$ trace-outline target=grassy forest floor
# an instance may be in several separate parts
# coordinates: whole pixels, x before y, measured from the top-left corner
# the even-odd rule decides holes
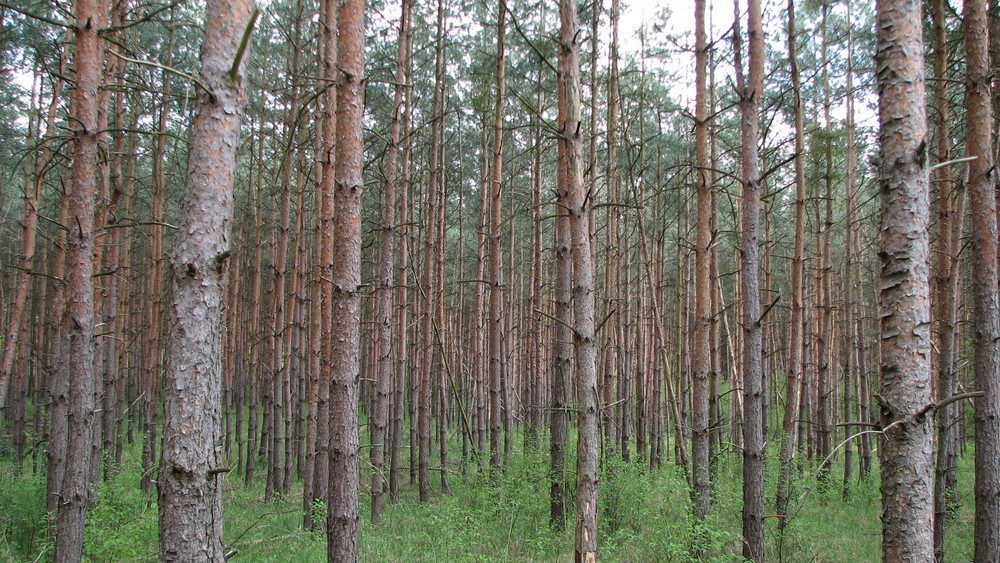
[[[387,505],[383,519],[375,526],[368,521],[368,496],[362,495],[361,555],[364,561],[572,561],[573,529],[571,520],[565,532],[552,532],[548,525],[547,449],[513,454],[498,486],[491,485],[485,474],[475,470],[450,475],[451,495],[440,494],[438,474],[432,474],[433,500],[421,504],[405,473],[401,502]],[[735,456],[723,456],[718,466],[712,517],[701,530],[692,525],[687,489],[682,474],[672,465],[653,472],[640,465],[620,462],[602,468],[600,526],[601,560],[638,562],[685,561],[740,561],[741,471]],[[833,467],[829,492],[818,492],[814,478],[808,472],[798,479],[794,514],[783,538],[778,538],[776,520],[768,518],[768,558],[773,561],[867,562],[880,560],[879,496],[877,478],[853,482],[851,499],[844,501],[841,496],[842,465]],[[225,540],[233,562],[301,562],[326,560],[324,533],[302,530],[301,483],[288,496],[264,503],[262,480],[247,488],[234,472],[225,479]],[[101,485],[99,505],[90,512],[86,534],[86,560],[96,562],[155,561],[157,552],[157,509],[138,488],[140,470],[138,451],[130,450],[115,477]],[[19,476],[15,474],[12,460],[0,459],[0,561],[33,561],[45,559],[45,477],[31,472],[30,460]],[[962,503],[948,527],[947,561],[969,561],[972,557],[972,451],[962,458],[959,473]],[[775,460],[770,460],[767,490],[769,505],[773,502]],[[696,538],[700,543],[702,557],[691,556]]]

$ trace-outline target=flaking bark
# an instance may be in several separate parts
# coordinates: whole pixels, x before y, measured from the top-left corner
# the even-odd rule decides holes
[[[168,366],[164,402],[165,420],[158,485],[160,545],[160,561],[224,561],[221,477],[226,470],[221,460],[222,306],[230,247],[229,232],[232,221],[234,183],[240,124],[246,100],[241,64],[237,60],[238,48],[251,19],[251,3],[247,0],[212,0],[207,4],[200,79],[211,91],[200,91],[192,133],[181,225],[171,260],[173,295],[170,311]]]
[[[933,429],[930,417],[913,415],[931,402],[931,362],[929,272],[929,186],[926,159],[926,125],[921,3],[915,0],[879,0],[876,12],[876,73],[879,101],[880,135],[879,177],[881,194],[880,279],[880,326],[881,342],[880,381],[881,426],[886,430],[879,455],[881,469],[883,561],[933,561]]]

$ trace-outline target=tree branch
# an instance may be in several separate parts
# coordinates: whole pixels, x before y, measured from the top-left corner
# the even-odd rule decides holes
[[[157,68],[164,71],[172,73],[190,81],[207,93],[211,95],[211,89],[197,77],[174,68],[154,62],[131,58],[115,51],[109,49],[109,52],[123,61],[150,67]]]
[[[30,18],[55,26],[68,28],[73,27],[73,25],[33,13],[25,9],[10,4],[4,1],[0,0],[0,7],[6,8]]]

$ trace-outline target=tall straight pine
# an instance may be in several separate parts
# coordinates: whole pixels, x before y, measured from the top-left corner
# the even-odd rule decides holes
[[[327,524],[328,557],[330,561],[350,563],[358,560],[359,494],[359,454],[358,393],[360,370],[361,224],[363,187],[362,169],[363,163],[362,127],[364,83],[364,0],[347,0],[340,3],[339,18],[337,74],[335,78],[337,93],[337,131],[333,228],[334,232],[333,268],[331,273],[334,341],[329,361],[333,371],[330,386],[328,519]]]
[[[880,425],[884,430],[884,441],[878,451],[881,470],[883,561],[933,561],[933,463],[934,437],[931,417],[920,412],[931,400],[931,359],[929,257],[929,189],[921,1],[915,0],[878,0],[876,14],[876,71],[880,120],[878,172],[881,196],[880,277]]]

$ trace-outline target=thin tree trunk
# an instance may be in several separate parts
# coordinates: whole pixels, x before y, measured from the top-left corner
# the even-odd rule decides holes
[[[843,292],[846,312],[844,316],[846,337],[844,341],[846,364],[844,376],[843,409],[843,422],[847,423],[854,418],[857,376],[860,365],[859,361],[863,356],[860,352],[864,335],[861,329],[863,295],[861,288],[860,252],[855,252],[860,234],[857,228],[858,203],[856,134],[855,130],[854,51],[852,4],[847,0],[847,34],[846,123],[845,127],[846,145],[845,187],[847,203],[845,245],[847,250],[845,283]],[[853,470],[853,449],[849,443],[844,451],[844,468],[842,498],[846,501],[850,499]],[[848,440],[856,430],[845,424],[843,439]]]
[[[379,276],[380,286],[376,299],[377,347],[376,360],[374,409],[370,418],[371,433],[372,495],[371,516],[373,523],[378,520],[383,508],[385,479],[383,471],[387,438],[388,412],[392,373],[392,309],[397,237],[396,213],[397,165],[402,126],[406,59],[406,47],[410,31],[410,12],[412,4],[409,0],[402,0],[397,51],[393,113],[386,159],[386,179],[383,197],[384,212],[382,229],[383,235]]]
[[[494,127],[492,175],[490,186],[491,203],[490,208],[490,236],[489,240],[490,308],[489,341],[490,365],[490,425],[491,467],[495,477],[499,475],[502,459],[500,446],[501,430],[501,384],[505,363],[501,348],[504,309],[502,271],[502,240],[501,231],[502,211],[504,112],[505,90],[505,68],[506,2],[500,2],[498,18],[496,89],[494,112]]]
[[[742,330],[743,338],[743,539],[743,556],[754,561],[764,561],[764,477],[766,450],[764,430],[766,423],[764,409],[763,339],[759,279],[759,235],[761,187],[761,174],[758,151],[759,135],[759,111],[763,90],[764,60],[764,37],[759,0],[749,0],[748,44],[749,68],[746,83],[742,84],[740,64],[737,60],[737,81],[740,92],[742,157],[742,189],[740,253],[741,257],[741,290],[743,298]]]
[[[94,213],[98,150],[99,91],[103,64],[103,41],[98,34],[106,24],[107,8],[100,0],[76,0],[74,7],[75,28],[74,85],[71,102],[71,129],[73,133],[73,154],[68,205],[66,264],[67,305],[62,320],[67,366],[59,375],[65,374],[69,396],[67,413],[67,449],[58,505],[53,561],[79,561],[83,550],[84,528],[90,497],[91,458],[97,419],[94,404],[95,374],[95,349],[94,340],[95,312],[93,275],[95,246]]]
[[[408,325],[409,321],[408,282],[409,277],[408,226],[412,220],[412,208],[409,204],[411,148],[409,137],[410,97],[405,95],[402,122],[404,144],[403,148],[400,192],[399,215],[403,220],[398,231],[399,246],[398,345],[394,379],[392,429],[392,443],[390,451],[390,473],[389,480],[390,498],[394,501],[399,501],[399,466],[401,451],[403,419],[407,374],[410,373],[408,360],[409,340]],[[412,49],[412,34],[407,34],[404,74],[404,84],[409,86],[411,81]]]
[[[1000,560],[1000,474],[997,461],[1000,457],[1000,380],[996,377],[1000,364],[1000,306],[998,300],[997,245],[997,217],[993,155],[991,89],[991,78],[986,0],[967,0],[963,11],[965,30],[967,85],[967,155],[977,158],[968,164],[968,185],[971,215],[973,266],[974,385],[983,395],[975,399],[975,547],[974,560],[981,563]]]
[[[572,262],[571,235],[568,216],[564,208],[568,203],[568,193],[565,187],[569,174],[566,158],[560,157],[558,164],[559,186],[557,193],[556,221],[554,247],[556,267],[555,286],[553,290],[553,303],[554,321],[552,331],[552,371],[550,411],[550,525],[559,532],[565,527],[568,480],[566,462],[569,416],[568,379],[572,372],[572,334],[571,323]]]
[[[795,199],[795,228],[794,251],[791,268],[791,308],[789,325],[788,350],[782,432],[779,456],[779,472],[776,497],[776,510],[780,532],[784,531],[789,514],[788,507],[791,496],[792,461],[796,448],[802,374],[804,341],[803,332],[803,312],[805,260],[806,181],[804,159],[804,117],[796,41],[796,32],[793,0],[788,1],[788,55],[792,79],[795,135],[795,157],[794,161],[796,194]]]
[[[259,398],[258,388],[260,377],[261,346],[256,342],[250,344],[249,359],[249,369],[247,375],[249,379],[247,449],[246,453],[245,484],[251,484],[258,458],[258,426],[259,418],[258,414]],[[254,249],[250,323],[248,331],[252,339],[257,335],[260,324],[260,307],[256,305],[261,303],[262,259],[262,244],[260,244],[262,223],[261,217],[262,169],[260,170],[254,190],[255,195],[254,208],[254,229],[253,233]]]
[[[142,417],[144,425],[141,486],[144,492],[151,494],[157,447],[157,435],[159,411],[160,371],[162,366],[161,325],[163,274],[164,254],[163,250],[164,214],[166,186],[165,173],[166,130],[172,77],[171,73],[163,71],[157,132],[152,165],[152,195],[149,253],[150,271],[147,275],[144,318],[147,323],[145,339],[146,349],[143,361],[143,410]],[[165,65],[172,67],[174,39],[173,25],[168,34]],[[171,8],[171,23],[175,17]]]
[[[935,170],[934,181],[938,188],[935,288],[935,316],[938,354],[936,400],[940,401],[956,394],[958,380],[955,343],[957,329],[958,255],[959,241],[953,240],[954,224],[963,222],[962,218],[954,214],[963,193],[953,180],[954,171],[950,166]],[[958,405],[950,404],[936,411],[938,444],[935,477],[934,502],[935,514],[934,541],[936,561],[944,562],[945,534],[949,510],[949,488],[954,486],[957,461],[957,419]],[[936,104],[935,136],[936,141],[934,158],[938,162],[945,162],[951,159],[951,127],[950,85],[946,78],[948,62],[947,26],[945,16],[945,0],[936,0],[931,8],[934,36],[934,75],[941,80],[933,82]]]
[[[821,489],[825,489],[829,477],[830,429],[832,414],[835,410],[832,406],[831,395],[836,387],[831,378],[832,351],[834,341],[832,317],[831,273],[830,236],[832,225],[832,206],[833,160],[832,147],[828,144],[824,148],[823,195],[824,216],[820,222],[819,207],[821,202],[817,202],[817,246],[819,251],[817,275],[817,357],[816,422],[817,456],[821,464],[817,471],[817,480]],[[828,135],[831,130],[829,72],[827,26],[829,5],[823,4],[821,8],[821,76],[823,92],[823,128]]]
[[[575,350],[576,398],[578,415],[576,525],[575,560],[588,562],[597,560],[598,463],[600,447],[595,327],[594,266],[591,241],[590,222],[594,194],[585,189],[583,179],[578,21],[575,1],[562,0],[560,4],[559,87],[559,150],[563,171],[560,184],[569,217],[573,260],[572,291],[574,311],[573,325],[573,341]]]
[[[330,435],[331,431],[330,416],[331,407],[330,402],[333,367],[332,357],[337,334],[333,325],[333,304],[335,289],[333,282],[334,263],[336,258],[335,217],[336,162],[339,155],[335,149],[339,126],[338,101],[337,88],[331,87],[322,96],[322,139],[320,143],[321,158],[319,194],[319,208],[317,216],[317,232],[319,304],[320,343],[318,360],[319,366],[316,392],[316,427],[312,489],[312,498],[329,504],[328,491],[332,475],[330,468]],[[338,6],[336,0],[325,0],[321,7],[322,18],[321,31],[322,51],[320,61],[321,75],[330,80],[336,80],[339,50],[337,38]]]
[[[709,466],[710,434],[709,387],[709,376],[711,368],[710,329],[711,284],[709,263],[710,257],[712,213],[709,152],[707,82],[707,62],[708,48],[705,18],[706,0],[695,0],[696,70],[695,163],[697,202],[697,218],[695,268],[695,281],[694,348],[692,358],[692,448],[693,502],[696,520],[704,520],[709,514],[711,502],[711,478]]]
[[[25,321],[29,307],[28,299],[34,263],[38,218],[38,210],[44,178],[44,173],[52,157],[51,144],[55,131],[54,127],[56,111],[63,87],[64,81],[60,79],[54,83],[51,100],[46,113],[44,134],[39,123],[35,125],[36,138],[42,140],[41,147],[33,159],[27,161],[33,165],[26,165],[26,179],[22,231],[21,271],[18,272],[15,293],[7,317],[7,329],[0,368],[0,422],[3,417],[3,409],[6,404],[11,374],[18,347],[25,345],[26,341],[21,335],[26,326]],[[29,138],[29,144],[37,140]]]

